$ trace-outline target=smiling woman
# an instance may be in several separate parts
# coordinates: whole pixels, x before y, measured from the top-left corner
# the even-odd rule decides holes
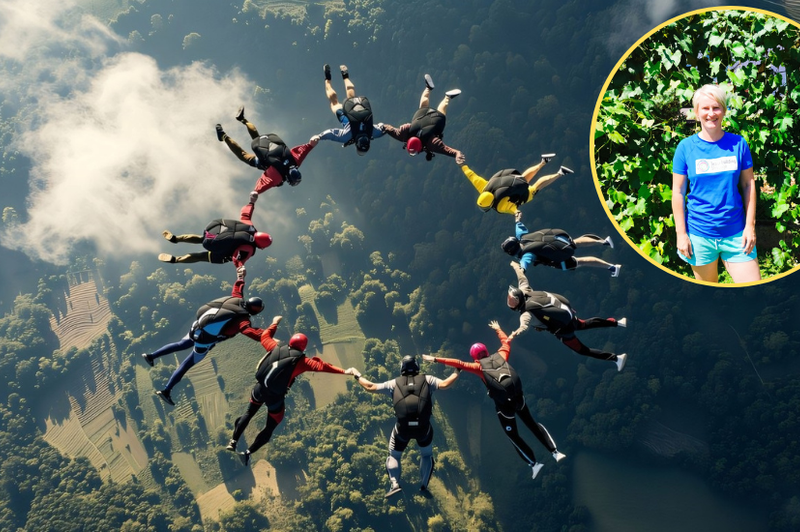
[[[708,84],[698,89],[692,99],[695,117],[701,128],[700,132],[679,142],[673,161],[672,207],[675,223],[679,256],[691,266],[695,276],[699,280],[716,283],[718,278],[718,262],[720,257],[735,283],[758,281],[761,277],[756,257],[755,240],[755,207],[756,199],[752,157],[747,142],[740,136],[722,130],[722,121],[727,110],[725,91],[720,86]],[[687,183],[690,191],[687,196]]]

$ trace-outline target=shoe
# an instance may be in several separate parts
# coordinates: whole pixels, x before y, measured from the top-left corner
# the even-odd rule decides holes
[[[539,472],[544,466],[544,464],[536,462],[531,466],[532,470],[532,479],[536,478]]]
[[[149,366],[154,367],[154,362],[150,355],[146,353],[144,353],[140,356],[142,356]]]
[[[622,371],[626,364],[627,354],[622,353],[624,354],[617,355],[617,360],[615,361],[617,368],[618,372]]]
[[[240,122],[244,123],[246,120],[244,116],[245,108],[244,106],[241,106],[238,111],[235,117],[236,120]]]
[[[430,75],[429,74],[425,74],[424,76],[426,88],[430,89],[428,90],[433,90],[434,88],[434,84],[432,79]]]
[[[239,451],[238,456],[240,460],[244,466],[248,466],[249,464],[251,455],[249,451],[243,451],[245,452],[240,452]]]
[[[562,175],[571,174],[575,173],[574,172],[574,171],[567,167],[563,166],[561,166],[558,173]]]
[[[461,94],[461,90],[459,89],[454,89],[446,92],[445,95],[447,98],[451,100]]]
[[[162,253],[158,255],[158,260],[169,263],[174,263],[176,262],[176,258],[172,255],[166,253]]]
[[[552,454],[552,455],[556,462],[558,462],[567,457],[565,454],[561,453],[557,450],[555,450]]]
[[[614,248],[614,244],[613,241],[610,236],[607,236],[603,243],[613,249]]]
[[[627,325],[627,319],[624,317],[618,320],[617,321],[617,327],[626,327]]]
[[[226,447],[226,451],[227,450],[235,452],[236,451],[237,441],[233,439],[231,439]]]
[[[349,77],[349,73],[347,68],[346,65],[340,65],[340,70],[342,78],[343,79],[348,79]]]
[[[225,134],[225,133],[221,125],[222,124],[216,124],[215,126],[217,138],[221,142],[223,141]]]
[[[611,277],[618,277],[620,273],[621,267],[620,263],[619,264],[613,265],[608,268],[609,269],[611,273]]]
[[[167,240],[172,243],[177,243],[177,237],[169,231],[167,230],[166,230],[162,232],[163,237]]]
[[[325,78],[325,80],[330,81],[331,79],[331,74],[330,65],[326,64],[323,67]]]
[[[175,406],[175,404],[171,398],[170,393],[169,391],[165,390],[158,390],[160,391],[156,391],[156,395],[158,396],[167,403],[172,406]]]
[[[549,163],[556,155],[556,153],[549,153],[545,154],[542,154],[541,157],[542,162],[547,163]]]
[[[386,492],[385,497],[387,499],[396,494],[401,492],[402,490],[398,483],[393,482],[389,490]]]

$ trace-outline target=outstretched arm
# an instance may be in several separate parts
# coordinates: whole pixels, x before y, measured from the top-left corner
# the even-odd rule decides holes
[[[378,393],[378,385],[370,381],[365,378],[353,368],[350,368],[357,372],[354,374],[356,382],[364,389],[371,393]]]
[[[531,289],[523,268],[515,261],[511,261],[511,265],[515,272],[517,276],[518,286],[523,292],[527,292],[531,291]]]
[[[441,390],[449,388],[458,378],[462,369],[456,368],[454,372],[449,376],[447,378],[440,381],[438,387]]]
[[[478,175],[473,171],[464,163],[461,167],[462,171],[472,184],[478,192],[482,192],[488,182],[488,181]]]
[[[482,375],[482,372],[480,364],[476,362],[469,363],[456,359],[437,357],[427,355],[423,355],[423,360],[431,362],[435,362],[459,369],[468,371],[477,375]]]

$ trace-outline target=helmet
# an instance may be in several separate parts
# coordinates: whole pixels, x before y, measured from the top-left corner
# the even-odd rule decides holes
[[[308,340],[307,336],[301,333],[295,333],[291,338],[288,343],[289,347],[301,351],[305,351],[308,343]]]
[[[422,145],[422,141],[417,137],[413,137],[408,140],[406,144],[406,148],[410,156],[414,156],[418,153],[422,151],[423,146]]]
[[[509,255],[515,256],[521,251],[521,247],[520,242],[516,237],[508,237],[501,245],[502,250]]]
[[[416,361],[415,356],[411,355],[407,355],[402,359],[401,366],[401,375],[405,376],[408,375],[415,375],[419,374],[420,368]]]
[[[476,343],[471,346],[470,351],[470,356],[476,361],[489,356],[488,350],[484,344],[480,343]]]
[[[363,135],[356,138],[355,144],[358,155],[362,156],[366,154],[366,153],[370,148],[370,141],[369,136]]]
[[[520,307],[525,302],[524,294],[521,289],[512,285],[508,287],[507,301],[507,305],[512,309],[516,309]]]
[[[491,208],[494,201],[494,196],[491,192],[485,191],[480,194],[477,201],[478,206],[485,212],[486,212]]]
[[[264,249],[272,244],[272,240],[271,236],[267,233],[261,232],[256,232],[254,236],[254,242],[256,246],[260,249]]]
[[[290,186],[294,186],[298,185],[301,181],[302,177],[300,171],[296,168],[292,167],[288,172],[287,181],[289,182]]]
[[[244,306],[248,313],[252,315],[258,314],[264,309],[264,305],[263,300],[259,297],[251,297],[245,302]]]

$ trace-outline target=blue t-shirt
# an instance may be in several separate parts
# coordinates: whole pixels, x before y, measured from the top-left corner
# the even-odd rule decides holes
[[[688,176],[689,190],[685,212],[688,233],[709,238],[724,238],[735,235],[743,230],[745,225],[745,217],[741,192],[738,187],[741,171],[754,167],[747,141],[738,135],[726,132],[718,142],[709,142],[702,139],[696,134],[681,141],[676,150],[673,160],[673,173]]]

